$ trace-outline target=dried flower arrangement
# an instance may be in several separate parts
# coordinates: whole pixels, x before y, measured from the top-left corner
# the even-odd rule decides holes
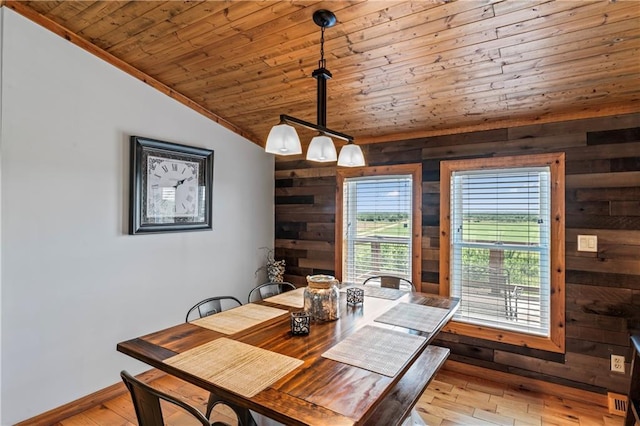
[[[260,247],[267,251],[266,256],[266,264],[255,271],[256,276],[261,270],[266,270],[267,276],[269,282],[284,282],[285,260],[275,260],[274,255],[274,250],[266,247]]]

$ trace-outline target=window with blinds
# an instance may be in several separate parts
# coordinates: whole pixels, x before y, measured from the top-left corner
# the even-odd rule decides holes
[[[451,175],[450,194],[451,228],[451,249],[450,256],[451,296],[461,297],[461,305],[454,318],[456,321],[542,336],[550,336],[550,167],[523,167],[513,168],[453,171]]]
[[[361,283],[367,278],[374,275],[395,275],[411,280],[412,276],[411,264],[412,254],[412,175],[385,175],[387,176],[356,177],[344,179],[343,186],[342,226],[343,234],[343,265],[342,278],[344,282]]]

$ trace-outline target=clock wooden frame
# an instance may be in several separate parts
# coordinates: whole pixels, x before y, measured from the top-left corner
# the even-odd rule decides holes
[[[177,232],[208,230],[212,230],[212,196],[214,151],[207,149],[156,140],[138,136],[130,136],[130,207],[129,234]],[[186,214],[176,214],[176,195],[179,187],[184,181],[173,178],[177,183],[165,187],[162,199],[166,208],[162,211],[148,211],[156,200],[151,201],[149,177],[156,165],[162,163],[190,164],[189,171],[197,178],[196,200],[193,204],[194,210]],[[170,212],[172,204],[174,213]],[[159,177],[155,174],[150,178]]]

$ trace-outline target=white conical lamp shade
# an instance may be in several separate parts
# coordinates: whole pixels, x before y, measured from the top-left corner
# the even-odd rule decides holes
[[[268,136],[265,148],[265,152],[280,155],[293,155],[302,153],[302,147],[297,133],[293,127],[287,124],[282,123],[277,125],[272,128]]]
[[[352,143],[349,143],[341,148],[340,154],[338,160],[338,166],[354,167],[363,166],[365,165],[364,155],[360,147]]]
[[[323,135],[319,135],[312,139],[308,149],[306,159],[311,161],[322,162],[327,162],[336,161],[337,157],[337,153],[334,145],[332,140],[328,137]]]

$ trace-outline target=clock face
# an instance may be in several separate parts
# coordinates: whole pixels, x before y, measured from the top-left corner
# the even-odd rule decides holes
[[[212,213],[213,207],[212,198],[214,151],[208,149],[134,136],[130,136],[130,171],[129,234],[176,232],[208,230],[212,230]]]
[[[170,218],[181,217],[185,218],[198,217],[199,213],[199,164],[195,162],[171,159],[149,155],[147,159],[147,203],[146,207],[147,217],[156,218],[168,217]]]

